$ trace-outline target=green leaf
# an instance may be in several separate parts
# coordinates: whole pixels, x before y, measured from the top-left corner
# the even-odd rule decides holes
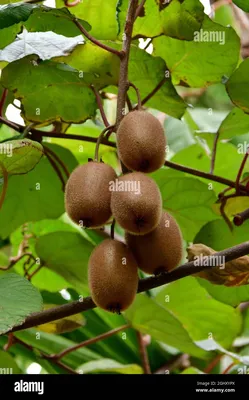
[[[15,359],[8,353],[4,351],[0,350],[0,373],[1,375],[6,374],[19,374],[22,372],[16,363]]]
[[[237,174],[244,156],[243,154],[239,154],[238,149],[230,143],[225,143],[219,142],[217,151],[216,156],[215,168],[214,173],[219,176],[235,181]],[[208,172],[210,171],[211,159],[211,152],[207,153],[206,149],[201,146],[196,144],[189,147],[177,153],[170,161],[187,166],[187,167],[196,169],[201,171]],[[218,183],[210,181],[206,179],[198,178],[209,184],[209,188],[212,188],[218,193],[225,188],[223,184]],[[247,170],[249,165],[247,161],[246,166]]]
[[[37,333],[36,329],[30,329],[14,333],[19,339],[39,350],[47,353],[48,354],[55,354],[60,352],[70,347],[75,345],[75,341],[67,339],[62,335],[56,335],[40,331],[39,332],[39,339],[37,339]],[[101,359],[101,355],[87,347],[84,347],[70,353],[63,358],[63,362],[64,362],[71,367],[74,368],[81,365],[84,362]]]
[[[103,88],[108,85],[118,85],[119,73],[119,59],[114,55],[109,53],[93,44],[89,42],[79,46],[68,56],[54,59],[68,64],[79,71],[85,71],[93,74],[92,83],[98,88]],[[167,68],[165,63],[160,57],[154,57],[136,46],[132,44],[131,48],[129,64],[129,80],[138,87],[142,98],[144,98],[155,89],[165,76]],[[187,106],[177,93],[169,77],[163,85],[146,105],[166,113],[176,118],[181,118]],[[135,90],[130,90],[129,95],[135,103],[137,100]],[[116,93],[118,89],[110,87],[105,90]],[[120,49],[120,46],[111,46]],[[105,43],[110,46],[109,42]]]
[[[79,233],[65,232],[54,232],[41,236],[36,243],[36,251],[38,255],[44,263],[46,267],[54,271],[65,278],[70,283],[79,290],[84,290],[88,285],[88,274],[87,270],[88,260],[94,247],[90,242],[85,239]]]
[[[179,320],[178,318],[165,308],[160,305],[155,301],[143,295],[138,295],[130,308],[125,313],[126,318],[131,322],[134,328],[145,334],[149,334],[154,339],[165,343],[168,345],[175,347],[181,351],[190,354],[199,358],[206,358],[207,354],[195,345],[184,326]]]
[[[21,30],[21,22],[20,24],[16,24],[4,29],[1,29],[0,32],[0,49],[3,49],[15,40],[16,36]]]
[[[200,37],[196,36],[194,41],[185,41],[162,36],[155,39],[153,41],[155,55],[160,56],[166,61],[168,69],[170,70],[174,84],[185,83],[191,87],[206,87],[215,83],[221,82],[224,76],[230,76],[235,68],[239,59],[240,43],[239,38],[233,29],[228,27],[224,27],[211,21],[208,17],[205,17],[200,33]],[[209,35],[218,35],[216,41]],[[207,36],[206,40],[201,34]]]
[[[39,62],[38,56],[28,56],[20,60],[13,62],[3,69],[1,80],[3,86],[12,91],[17,99],[21,100],[24,114],[29,121],[39,122],[59,120],[67,122],[82,122],[95,115],[97,106],[95,97],[87,82],[89,75],[84,73],[82,78],[77,71],[63,64],[56,63],[49,61]],[[40,95],[46,91],[46,97]],[[19,73],[16,72],[18,68]]]
[[[129,80],[139,88],[142,99],[143,98],[150,94],[162,80],[166,75],[167,68],[163,59],[159,57],[155,57],[140,49],[132,45],[131,49],[129,65]],[[179,119],[183,116],[187,105],[185,103],[177,93],[171,81],[171,77],[167,77],[166,81],[160,89],[146,104],[146,106],[157,109]],[[132,100],[137,101],[135,92],[130,90]]]
[[[46,332],[56,334],[60,334],[68,332],[71,332],[85,325],[86,321],[83,315],[81,314],[77,314],[71,316],[65,317],[55,321],[44,324],[37,326],[37,329]],[[43,309],[46,310],[56,307],[56,305],[46,304],[45,305]]]
[[[233,103],[238,107],[247,113],[249,113],[249,93],[248,95],[249,87],[249,80],[248,73],[249,63],[249,59],[245,59],[240,65],[238,69],[237,68],[226,84],[226,88],[229,95]]]
[[[7,192],[3,206],[0,212],[0,237],[5,238],[22,224],[29,221],[38,221],[44,219],[50,219],[57,218],[63,214],[65,210],[64,203],[64,194],[62,190],[61,182],[47,159],[43,157],[33,170],[24,175],[12,176],[9,178]],[[58,155],[71,171],[77,166],[76,160],[68,150],[53,144],[51,148]]]
[[[41,311],[42,307],[42,298],[39,292],[33,287],[29,281],[22,277],[16,274],[10,273],[0,277],[0,301],[1,305],[0,312],[0,334],[4,334],[10,330],[15,326],[22,324],[29,315],[35,312]]]
[[[143,372],[142,368],[138,365],[134,364],[124,365],[118,362],[111,359],[104,359],[103,357],[103,359],[86,363],[77,368],[77,372],[81,374],[96,373],[114,373],[123,374],[142,374]]]
[[[219,138],[222,139],[229,139],[235,136],[242,135],[249,133],[249,116],[240,109],[235,107],[228,115],[224,120],[221,125],[219,129]]]
[[[204,17],[204,9],[203,5],[195,0],[173,0],[168,6],[161,11],[160,15],[163,31],[163,33],[167,36],[184,40],[193,40],[195,34],[201,27]]]
[[[91,35],[98,39],[107,40],[115,40],[117,36],[118,32],[118,26],[116,14],[116,10],[117,0],[109,0],[104,2],[101,0],[85,0],[70,9],[71,13],[75,15],[76,17],[88,22],[92,27],[91,31]],[[56,7],[59,8],[64,7],[64,0],[56,0]]]
[[[209,247],[210,247],[217,251],[220,251],[239,244],[248,240],[248,235],[249,223],[247,220],[242,226],[238,227],[234,226],[233,232],[230,231],[226,223],[221,219],[207,223],[204,227],[203,227],[194,239],[194,243],[202,243]],[[237,287],[227,287],[213,284],[204,279],[198,278],[199,283],[209,292],[211,296],[220,301],[235,307],[236,306],[243,302],[249,301],[249,285],[245,285]]]
[[[9,4],[1,5],[0,8],[0,29],[8,28],[9,27],[20,22],[26,21],[29,17],[32,11],[36,5],[28,4],[23,4],[17,3],[19,4]]]
[[[208,188],[208,185],[195,178],[188,178],[182,175],[182,173],[173,173],[165,169],[161,169],[152,175],[159,187],[160,188],[163,200],[163,208],[175,217],[180,226],[185,240],[192,241],[193,238],[203,225],[208,221],[215,219],[216,217],[211,208],[216,199],[214,192]]]
[[[249,5],[247,0],[234,0],[233,3],[237,5],[239,7],[246,12],[249,12]]]
[[[40,160],[43,154],[43,148],[41,144],[37,142],[28,139],[19,140],[9,141],[5,143],[0,145],[0,163],[9,175],[25,174],[32,170]],[[4,175],[0,169],[0,177]]]
[[[55,58],[54,61],[63,62],[79,71],[83,71],[87,73],[92,73],[93,77],[92,82],[96,88],[102,88],[108,85],[118,85],[120,61],[118,57],[112,53],[106,51],[90,42],[88,42],[82,45],[78,45],[69,55],[63,57]]]
[[[81,33],[78,27],[74,24],[72,20],[74,16],[69,11],[66,7],[59,9],[57,9],[41,6],[38,8],[34,9],[28,20],[24,24],[25,28],[30,32],[41,32],[52,31],[60,35],[68,37],[72,37],[80,35]],[[82,26],[88,31],[92,28],[86,21],[79,20]]]
[[[204,372],[203,372],[198,369],[194,367],[188,367],[190,368],[186,368],[183,372],[180,373],[183,374],[194,374],[192,375],[199,374],[204,374]]]
[[[227,305],[221,303],[209,296],[207,291],[200,285],[194,277],[188,277],[183,279],[173,282],[159,292],[156,297],[156,301],[163,307],[177,317],[187,331],[193,341],[197,342],[208,339],[210,336],[218,342],[222,347],[229,348],[233,341],[241,329],[242,321],[239,311]],[[225,330],[226,335],[223,334]]]

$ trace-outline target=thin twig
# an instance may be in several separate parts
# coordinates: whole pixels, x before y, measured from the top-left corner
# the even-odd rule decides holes
[[[225,354],[220,354],[216,356],[207,366],[204,370],[205,373],[208,374],[209,374],[220,361],[221,359],[224,355]]]
[[[87,31],[81,24],[76,17],[72,20],[82,33],[85,36],[93,43],[105,50],[112,53],[116,55],[120,58],[122,59],[123,53],[115,49],[104,44],[100,42],[95,38],[87,32]]]
[[[8,92],[8,89],[4,89],[0,100],[0,116],[3,117],[3,111],[4,107]]]
[[[233,362],[221,373],[223,374],[227,374],[230,369],[235,365],[237,364],[234,362]]]
[[[191,168],[178,164],[174,163],[170,161],[165,161],[164,165],[170,168],[177,170],[196,176],[200,177],[223,184],[232,188],[235,188],[236,186],[235,182],[232,181],[225,178],[208,173]],[[240,185],[240,190],[245,191],[247,190],[244,186]]]
[[[240,181],[246,162],[249,155],[249,151],[248,149],[243,159],[239,170],[237,175],[236,182],[236,193],[239,194],[240,192]]]
[[[129,86],[135,89],[137,96],[137,106],[136,106],[139,111],[142,107],[141,100],[141,98],[139,90],[133,83],[129,82]]]
[[[37,268],[37,269],[33,271],[34,272],[29,275],[29,280],[31,280],[31,278],[39,272],[43,266],[42,262]]]
[[[189,355],[184,353],[184,354],[177,355],[172,358],[168,363],[162,366],[153,373],[156,374],[164,374],[169,373],[177,369],[181,369],[181,370],[189,367],[190,366]]]
[[[8,334],[8,342],[4,345],[3,349],[4,351],[8,351],[10,348],[14,343],[14,337],[13,333],[9,333],[11,334]]]
[[[214,172],[215,164],[217,149],[218,142],[219,138],[219,134],[220,134],[218,130],[217,133],[216,133],[213,146],[212,155],[211,163],[210,174],[213,174]]]
[[[132,111],[133,109],[132,103],[129,97],[128,93],[127,92],[126,101],[128,108],[129,111]]]
[[[100,110],[101,115],[103,122],[106,127],[110,126],[110,125],[107,119],[103,106],[102,100],[98,91],[94,86],[95,85],[91,85],[91,89],[92,89],[95,95],[99,110]]]
[[[96,306],[91,297],[87,297],[80,301],[75,301],[33,314],[27,317],[24,323],[11,329],[9,332],[19,331],[33,327],[63,318],[83,312],[95,308]],[[156,276],[152,276],[139,281],[138,292],[139,293],[155,288],[180,279],[197,273],[208,268],[213,268],[215,263],[211,263],[211,257],[205,264],[196,266],[194,261],[188,262],[170,272],[162,273]],[[227,263],[228,262],[234,260],[249,253],[249,241],[248,241],[216,253],[216,257],[225,257]]]
[[[65,164],[60,158],[57,154],[48,147],[44,145],[43,146],[47,153],[48,153],[56,160],[63,170],[67,178],[70,176],[70,173],[67,168]]]
[[[52,359],[58,360],[64,357],[68,354],[81,348],[97,343],[97,342],[105,339],[110,337],[123,330],[130,328],[132,326],[129,324],[127,324],[109,331],[98,336],[84,341],[80,343],[70,347],[59,353],[58,354],[50,355],[49,358]]]
[[[152,38],[150,38],[147,43],[143,50],[146,51],[148,47],[149,47],[152,42]]]
[[[66,371],[71,374],[78,374],[77,372],[72,369],[68,366],[61,362],[56,360],[56,359],[53,360],[50,356],[39,350],[39,356],[42,358],[50,361],[50,360],[56,365],[57,365]],[[34,347],[24,342],[18,338],[14,336],[13,340],[13,344],[19,344],[26,348],[30,351],[34,352]]]
[[[3,177],[3,186],[0,198],[0,211],[2,207],[4,202],[7,191],[8,183],[8,173],[6,169],[2,163],[0,163],[0,167],[2,171]]]
[[[94,158],[98,163],[99,157],[99,150],[100,144],[101,144],[106,133],[106,132],[110,132],[110,130],[112,130],[115,126],[113,125],[111,125],[107,127],[102,131],[97,140],[95,150],[95,154]]]
[[[152,91],[143,99],[141,103],[143,104],[141,105],[143,105],[149,101],[161,88],[167,80],[167,79],[165,76]]]
[[[75,0],[71,2],[70,2],[67,0],[65,0],[64,3],[66,7],[73,7],[77,5],[82,1],[80,0]]]
[[[233,221],[236,226],[241,226],[245,221],[249,219],[249,208],[244,211],[235,215]]]
[[[225,208],[227,201],[227,197],[225,197],[221,199],[221,201],[220,212],[224,220],[228,227],[231,232],[233,231],[233,226],[228,216],[226,215]]]
[[[113,240],[115,237],[115,222],[116,222],[114,218],[113,221],[111,225],[111,235],[110,235]]]
[[[141,0],[141,2],[137,8],[135,16],[135,19],[140,16],[140,14],[145,4],[146,0]]]
[[[143,336],[138,330],[136,333],[138,342],[142,365],[144,373],[145,374],[151,374],[151,371],[148,356],[146,346],[144,342]]]
[[[65,184],[66,184],[63,176],[59,168],[56,163],[51,156],[47,151],[47,149],[44,149],[45,153],[46,157],[47,155],[48,160],[56,173],[60,180],[62,184],[62,190],[64,193],[65,188]]]

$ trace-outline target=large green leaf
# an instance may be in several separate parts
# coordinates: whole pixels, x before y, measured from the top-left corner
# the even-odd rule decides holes
[[[97,108],[95,96],[89,86],[89,74],[83,73],[82,76],[75,70],[63,64],[56,63],[49,61],[39,62],[39,57],[31,55],[17,61],[13,62],[3,69],[1,80],[3,86],[14,92],[16,98],[21,100],[24,114],[29,121],[40,122],[58,120],[69,122],[82,122],[95,115],[96,108]],[[41,95],[46,92],[46,96]],[[16,72],[18,68],[18,75]]]
[[[116,13],[117,0],[109,0],[104,2],[101,0],[84,0],[75,6],[70,8],[71,13],[75,15],[76,17],[88,22],[92,27],[91,31],[91,35],[98,39],[107,40],[115,40],[117,36],[118,32],[118,24],[117,20]],[[64,0],[56,0],[56,7],[60,8],[64,6]]]
[[[239,311],[234,309],[211,298],[206,290],[199,284],[195,278],[188,277],[169,284],[157,294],[156,301],[163,307],[177,317],[189,334],[193,341],[197,342],[211,338],[215,340],[223,347],[228,348],[232,345],[234,339],[241,329],[242,319]]]
[[[249,221],[245,222],[242,226],[238,227],[234,226],[232,233],[224,221],[220,219],[207,223],[196,236],[193,243],[202,243],[212,248],[217,251],[220,251],[239,244],[248,240]],[[204,279],[198,278],[199,283],[209,292],[212,297],[224,303],[236,306],[242,302],[249,301],[249,285],[247,285],[236,287],[227,287],[219,285],[215,285]]]
[[[133,32],[133,37],[154,37],[163,34],[181,39],[192,40],[195,31],[199,30],[204,17],[203,6],[201,3],[195,0],[172,0],[166,7],[162,4],[153,0],[147,0],[143,8],[134,25]],[[128,4],[128,0],[123,0],[121,3],[119,15],[120,29],[120,38],[121,38],[123,31]]]
[[[42,307],[42,298],[40,294],[34,286],[32,286],[30,282],[24,278],[16,274],[10,273],[4,275],[0,277],[0,301],[1,305],[0,312],[0,334],[6,333],[10,330],[15,326],[19,325],[25,321],[26,317],[35,312],[41,311]]]
[[[78,27],[74,24],[72,20],[74,16],[70,13],[68,9],[64,7],[60,9],[49,8],[43,6],[38,8],[34,9],[28,20],[24,24],[25,28],[30,32],[39,32],[52,31],[60,35],[63,35],[67,37],[71,37],[80,35],[81,33]],[[88,31],[92,28],[90,26],[86,21],[80,20],[81,25]]]
[[[21,372],[21,371],[17,364],[15,360],[10,354],[5,352],[5,351],[0,350],[0,373],[1,375],[6,374],[20,374]]]
[[[194,0],[173,0],[166,8],[161,11],[160,16],[164,35],[175,38],[187,40],[193,40],[195,34],[200,28],[204,18],[204,8],[201,2]]]
[[[97,373],[108,373],[129,374],[143,374],[143,372],[142,368],[138,365],[134,364],[124,365],[118,362],[111,359],[100,359],[102,360],[93,361],[83,364],[77,368],[78,373],[82,374]]]
[[[63,62],[80,71],[88,72],[94,74],[92,82],[95,86],[100,88],[104,87],[108,85],[118,85],[120,60],[117,56],[111,53],[104,50],[98,46],[90,42],[78,46],[68,55],[64,57],[56,58],[55,57],[55,61]]]
[[[108,85],[118,85],[119,73],[119,68],[120,60],[114,55],[109,53],[93,44],[88,42],[76,48],[71,54],[66,57],[61,57],[56,60],[66,63],[79,71],[89,72],[94,74],[92,82],[96,87],[103,88]],[[132,44],[131,48],[129,64],[129,80],[138,87],[142,98],[146,96],[155,89],[159,82],[165,77],[165,73],[167,68],[165,62],[159,57],[154,57],[136,46]],[[146,105],[160,110],[176,118],[182,117],[187,106],[177,93],[171,81],[170,76],[163,85]],[[137,101],[136,94],[132,89],[129,94],[134,103]],[[115,48],[120,49],[120,46],[114,45]],[[112,88],[107,88],[107,91],[112,91]],[[116,87],[113,92],[117,92]],[[111,43],[107,42],[108,46]]]
[[[213,191],[208,189],[208,185],[195,178],[188,178],[179,173],[173,173],[170,171],[162,169],[152,175],[161,190],[163,201],[163,208],[168,211],[175,217],[181,228],[185,240],[192,241],[196,234],[205,223],[216,218],[216,217],[211,207],[215,201],[215,195]]]
[[[200,33],[198,31],[194,41],[185,41],[162,36],[153,40],[155,55],[160,56],[165,60],[172,76],[174,84],[185,83],[191,87],[205,87],[220,82],[224,76],[230,76],[235,68],[239,59],[240,43],[239,38],[232,28],[224,27],[213,22],[207,17],[205,17]],[[211,34],[218,36],[216,40],[212,39]],[[206,35],[207,39],[203,36],[198,37],[199,34]]]
[[[28,139],[21,140],[9,141],[0,145],[0,164],[7,172],[10,175],[26,174],[28,172],[33,169],[40,160],[43,154],[43,148],[41,144],[37,142],[32,141]],[[0,178],[3,174],[3,170],[2,172],[0,168]]]
[[[228,81],[226,85],[227,91],[233,103],[247,113],[249,113],[249,79],[248,74],[249,62],[248,58],[241,63],[239,67],[232,75]]]
[[[139,88],[141,96],[143,98],[153,91],[159,83],[166,75],[167,68],[163,59],[159,57],[154,57],[151,55],[135,46],[132,46],[130,55],[129,68],[129,80]],[[176,118],[181,118],[183,115],[187,105],[185,103],[177,93],[171,81],[171,77],[167,77],[166,81],[161,88],[145,105],[150,107],[155,108]],[[131,92],[131,99],[137,100],[136,99],[134,92]]]
[[[13,42],[16,37],[16,36],[21,30],[21,23],[10,26],[10,27],[3,29],[0,30],[0,49],[2,49],[9,45],[9,44]]]
[[[12,232],[22,224],[29,221],[36,221],[44,219],[57,218],[63,214],[65,210],[64,205],[64,194],[62,190],[61,182],[49,163],[48,159],[44,157],[41,160],[32,171],[25,175],[11,176],[9,179],[6,197],[2,208],[0,211],[0,237],[5,238]],[[56,145],[50,145],[51,147],[67,166],[70,172],[77,166],[76,160],[68,150]]]
[[[76,288],[79,290],[85,289],[88,285],[88,274],[87,270],[88,260],[94,247],[90,242],[85,239],[79,233],[65,232],[54,232],[41,236],[36,243],[36,251],[41,260],[45,265],[48,268],[54,271],[63,277]]]
[[[1,5],[0,8],[0,30],[6,28],[10,27],[12,25],[17,24],[20,22],[26,21],[29,17],[32,11],[36,5],[28,4],[23,4],[17,3],[19,4],[9,4]]]
[[[176,315],[172,314],[172,312],[163,307],[151,298],[144,295],[138,295],[130,308],[125,313],[126,317],[132,324],[134,328],[145,334],[149,334],[152,338],[165,343],[191,355],[201,358],[206,358],[207,354],[196,345],[194,343],[187,331]]]

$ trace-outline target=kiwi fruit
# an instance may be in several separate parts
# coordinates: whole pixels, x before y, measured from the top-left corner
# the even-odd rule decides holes
[[[119,313],[129,307],[135,298],[137,292],[138,282],[138,267],[135,259],[132,253],[124,243],[111,239],[106,239],[93,250],[89,260],[88,271],[89,288],[90,287],[92,298],[96,305],[107,311]]]
[[[93,228],[101,226],[108,222],[111,216],[110,203],[111,199],[110,182],[115,181],[117,175],[112,167],[102,162],[91,161],[86,164],[78,166],[71,174],[67,182],[65,190],[65,208],[70,218],[76,223],[86,228]]]
[[[166,152],[166,140],[163,127],[156,117],[146,111],[140,110],[136,110],[127,114],[122,120],[117,131],[117,145],[119,157],[123,163],[129,170],[147,173],[155,171],[161,167],[164,164]]]
[[[182,249],[182,235],[179,227],[175,219],[170,214],[163,212],[160,224],[149,234],[142,236],[136,236],[126,233],[126,242],[133,254],[141,270],[149,274],[154,274],[156,275],[162,272],[170,271],[177,267],[181,260],[183,252]]]
[[[133,172],[124,175],[117,179],[117,183],[114,190],[112,191],[111,200],[111,208],[113,216],[118,224],[126,231],[132,234],[143,235],[148,233],[154,229],[159,224],[162,213],[162,198],[158,187],[154,180],[140,172]]]

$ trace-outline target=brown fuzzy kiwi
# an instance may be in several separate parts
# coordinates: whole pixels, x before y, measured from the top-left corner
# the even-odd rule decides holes
[[[96,305],[105,310],[118,313],[128,308],[132,303],[136,296],[138,284],[138,267],[135,259],[132,253],[124,243],[111,239],[106,239],[94,249],[89,259],[88,272],[89,287],[90,287],[92,298]]]
[[[164,211],[160,223],[155,230],[148,234],[143,236],[136,236],[126,233],[126,243],[131,250],[141,270],[149,274],[158,274],[166,271],[170,271],[177,267],[181,260],[183,252],[182,249],[182,235],[179,227],[175,219],[169,214]]]
[[[146,111],[139,110],[137,111],[133,111],[127,114],[122,120],[117,131],[117,145],[119,156],[125,166],[130,170],[143,172],[147,173],[155,171],[161,167],[164,163],[166,154],[166,140],[163,127],[156,117]]]
[[[91,161],[86,164],[78,166],[71,174],[67,182],[65,190],[65,208],[70,218],[76,223],[84,227],[89,228],[98,227],[106,223],[110,219],[111,215],[110,203],[111,199],[110,182],[115,181],[117,175],[112,167],[104,163]]]
[[[117,184],[112,192],[111,201],[111,209],[114,217],[117,222],[123,229],[132,234],[143,235],[148,233],[154,229],[159,224],[162,213],[162,198],[158,187],[154,180],[142,173],[138,172],[132,172],[124,175],[117,180]]]

